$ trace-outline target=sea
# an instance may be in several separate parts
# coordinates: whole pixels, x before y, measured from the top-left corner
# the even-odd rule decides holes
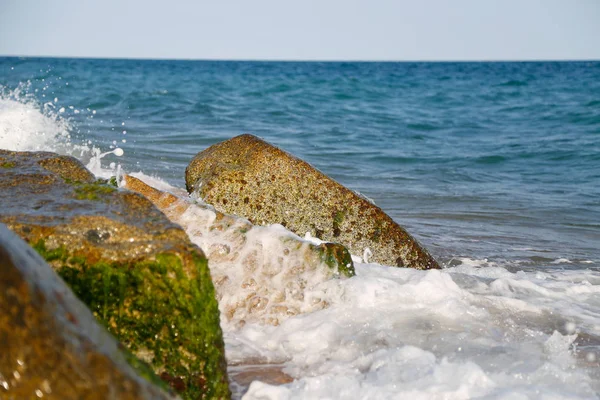
[[[432,253],[444,269],[424,271],[368,263],[367,257],[356,263],[356,277],[316,283],[306,291],[319,291],[329,306],[291,316],[277,325],[248,321],[244,324],[222,323],[235,399],[598,399],[600,381],[600,62],[287,62],[138,60],[0,57],[0,148],[15,150],[47,150],[75,156],[100,177],[127,172],[177,194],[185,191],[184,170],[194,155],[213,144],[244,133],[252,133],[302,159],[349,188],[372,200]],[[281,235],[281,225],[263,229],[265,236]]]

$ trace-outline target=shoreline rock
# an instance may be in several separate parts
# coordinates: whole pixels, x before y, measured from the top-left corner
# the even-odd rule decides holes
[[[368,248],[372,253],[370,260],[381,264],[420,269],[440,268],[437,262],[416,240],[379,208],[314,168],[307,163],[252,135],[244,134],[214,145],[197,154],[186,168],[186,186],[189,193],[196,193],[206,202],[214,206],[218,211],[243,217],[258,225],[271,224],[280,224],[301,236],[308,232],[319,239],[343,244],[354,254],[360,255]]]
[[[131,355],[102,327],[98,324],[90,311],[73,293],[43,259],[4,225],[0,223],[0,348],[0,397],[8,399],[42,398],[79,399],[172,399],[176,397],[166,393],[155,384],[161,384],[148,367],[138,368],[136,372],[130,365]],[[145,379],[137,375],[146,368]]]
[[[182,228],[171,222],[148,200],[142,196],[98,181],[76,159],[43,152],[31,153],[0,150],[0,163],[5,166],[0,171],[0,221],[35,248],[88,306],[99,321],[125,345],[135,356],[151,365],[153,369],[185,398],[229,398],[223,337],[219,322],[220,317],[213,284],[203,251],[191,243]]]

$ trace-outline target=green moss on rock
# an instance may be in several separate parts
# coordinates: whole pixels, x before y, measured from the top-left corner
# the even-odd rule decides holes
[[[355,276],[355,270],[351,255],[345,247],[336,243],[324,243],[319,246],[321,250],[321,260],[327,264],[330,268],[338,270],[339,274],[348,277]]]
[[[56,260],[64,262],[68,259],[68,252],[64,246],[61,246],[55,249],[50,250],[46,248],[45,240],[41,239],[35,243],[31,246],[44,258],[46,262],[51,262]]]
[[[75,198],[79,200],[100,200],[103,194],[108,194],[114,192],[116,188],[101,182],[95,182],[93,183],[79,183],[74,185]]]
[[[192,256],[193,278],[187,278],[182,261],[174,252],[157,254],[154,260],[128,264],[99,262],[88,266],[81,257],[70,257],[64,247],[49,251],[42,240],[33,245],[35,250],[48,261],[60,260],[64,264],[56,270],[74,292],[92,311],[101,323],[138,357],[145,362],[130,358],[130,364],[142,375],[153,381],[157,379],[155,375],[148,376],[147,362],[156,371],[167,376],[178,377],[179,390],[183,389],[180,395],[186,399],[209,398],[227,398],[229,394],[223,369],[206,363],[206,361],[219,359],[224,347],[219,324],[217,305],[205,258],[198,255]],[[214,308],[213,312],[196,312],[208,308]]]

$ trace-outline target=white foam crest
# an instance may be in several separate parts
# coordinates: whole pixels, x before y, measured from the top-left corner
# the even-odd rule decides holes
[[[247,360],[282,363],[284,372],[295,378],[294,382],[277,387],[258,382],[252,384],[244,399],[347,398],[440,398],[463,399],[481,396],[492,398],[537,398],[542,394],[550,398],[590,398],[599,390],[599,383],[592,378],[590,367],[595,368],[597,347],[578,350],[576,341],[580,333],[594,334],[594,328],[600,321],[596,291],[588,289],[589,297],[580,297],[592,280],[600,278],[598,273],[591,271],[547,273],[512,273],[500,267],[479,268],[474,266],[462,266],[440,271],[421,271],[357,263],[357,277],[338,282],[338,288],[330,298],[331,307],[289,319],[274,327],[261,327],[251,323],[240,329],[225,331],[228,358],[240,364]],[[575,277],[580,283],[574,283],[567,276]]]
[[[496,384],[474,363],[456,363],[443,359],[439,360],[431,353],[412,346],[404,346],[396,349],[376,351],[361,357],[348,364],[348,368],[339,368],[339,365],[333,366],[330,371],[314,377],[306,377],[285,386],[275,387],[258,382],[253,382],[243,399],[308,399],[313,398],[358,399],[364,398],[399,399],[430,399],[434,398],[455,399],[465,399],[488,394]]]
[[[182,198],[187,197],[187,190],[173,186],[165,180],[157,176],[153,176],[145,174],[141,171],[136,172],[131,172],[127,174],[130,175],[159,190],[170,193]]]
[[[211,209],[206,207],[190,206],[178,220],[186,230],[192,241],[199,245],[205,252],[209,260],[212,277],[217,289],[219,304],[225,324],[240,326],[250,321],[258,321],[262,323],[277,324],[291,316],[320,309],[328,305],[327,282],[332,278],[332,271],[315,257],[316,253],[311,250],[311,242],[303,240],[280,225],[262,226],[253,226],[243,219],[229,216],[221,217]]]
[[[319,368],[301,372],[304,376],[289,384],[278,386],[267,385],[261,382],[253,382],[243,399],[310,399],[314,398],[357,399],[366,398],[381,399],[451,399],[492,398],[496,399],[563,398],[581,399],[594,397],[594,391],[586,375],[569,367],[561,367],[560,363],[566,362],[570,367],[573,358],[568,349],[571,338],[555,333],[544,342],[549,353],[548,361],[539,362],[528,371],[526,366],[518,372],[486,371],[475,362],[436,356],[433,352],[409,345],[386,349],[378,349],[345,362],[328,361]],[[294,368],[287,368],[286,372],[294,374]],[[565,360],[556,359],[565,356]]]
[[[514,312],[529,312],[544,316],[539,322],[546,320],[546,326],[562,325],[567,321],[574,323],[578,329],[595,334],[600,334],[600,296],[600,273],[592,270],[557,270],[535,271],[530,272],[520,271],[513,273],[500,267],[477,268],[470,265],[448,268],[457,284],[473,293],[483,295],[487,300],[496,304],[496,308],[501,309],[500,303]]]
[[[50,113],[42,113],[37,105],[32,101],[22,102],[9,98],[0,98],[0,148],[15,151],[55,151],[68,145],[70,141],[70,125],[68,121]]]

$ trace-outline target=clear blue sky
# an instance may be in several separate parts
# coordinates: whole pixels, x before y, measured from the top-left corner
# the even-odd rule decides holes
[[[477,60],[600,59],[600,0],[362,0],[211,0],[120,0],[0,0],[0,55],[150,58],[321,60]]]

